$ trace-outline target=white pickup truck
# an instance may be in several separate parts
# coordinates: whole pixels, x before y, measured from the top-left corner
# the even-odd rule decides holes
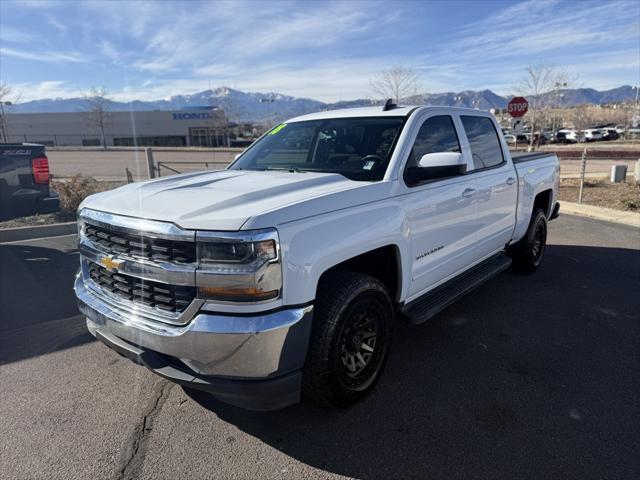
[[[81,267],[74,287],[90,333],[119,353],[184,386],[207,391],[223,401],[248,409],[265,410],[280,408],[305,398],[326,405],[351,405],[370,392],[382,373],[389,351],[395,324],[400,318],[419,325],[458,298],[510,266],[526,273],[539,267],[544,254],[548,221],[558,215],[559,162],[554,154],[527,154],[513,158],[492,115],[478,110],[436,107],[398,107],[388,102],[385,106],[308,114],[277,125],[247,149],[225,171],[190,173],[133,184],[86,198],[79,210],[79,244]]]

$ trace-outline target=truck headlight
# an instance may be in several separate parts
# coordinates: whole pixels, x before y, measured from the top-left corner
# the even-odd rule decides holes
[[[198,267],[195,274],[199,298],[222,301],[241,302],[251,302],[268,300],[279,297],[282,285],[282,276],[277,231],[273,229],[242,232],[196,232]]]

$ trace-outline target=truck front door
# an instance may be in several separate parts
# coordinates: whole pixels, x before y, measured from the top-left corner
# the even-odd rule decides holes
[[[472,263],[475,256],[475,244],[477,225],[477,207],[474,201],[474,189],[472,181],[468,176],[458,176],[428,181],[415,185],[409,185],[408,194],[402,197],[409,230],[412,258],[411,283],[407,302],[421,295]],[[453,118],[449,115],[440,115],[434,114],[423,122],[417,134],[405,168],[417,165],[422,156],[429,153],[444,152],[462,152],[461,143],[457,134]]]

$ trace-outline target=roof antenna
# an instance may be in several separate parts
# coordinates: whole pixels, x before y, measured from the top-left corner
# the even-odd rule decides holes
[[[383,108],[383,111],[386,111],[391,110],[398,107],[397,106],[394,102],[393,104],[393,99],[389,98],[390,99],[387,99],[385,104]]]

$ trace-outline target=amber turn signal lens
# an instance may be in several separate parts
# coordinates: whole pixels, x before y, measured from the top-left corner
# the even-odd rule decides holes
[[[210,287],[198,287],[198,298],[226,301],[260,301],[275,298],[279,295],[279,290],[264,291],[254,288]]]

